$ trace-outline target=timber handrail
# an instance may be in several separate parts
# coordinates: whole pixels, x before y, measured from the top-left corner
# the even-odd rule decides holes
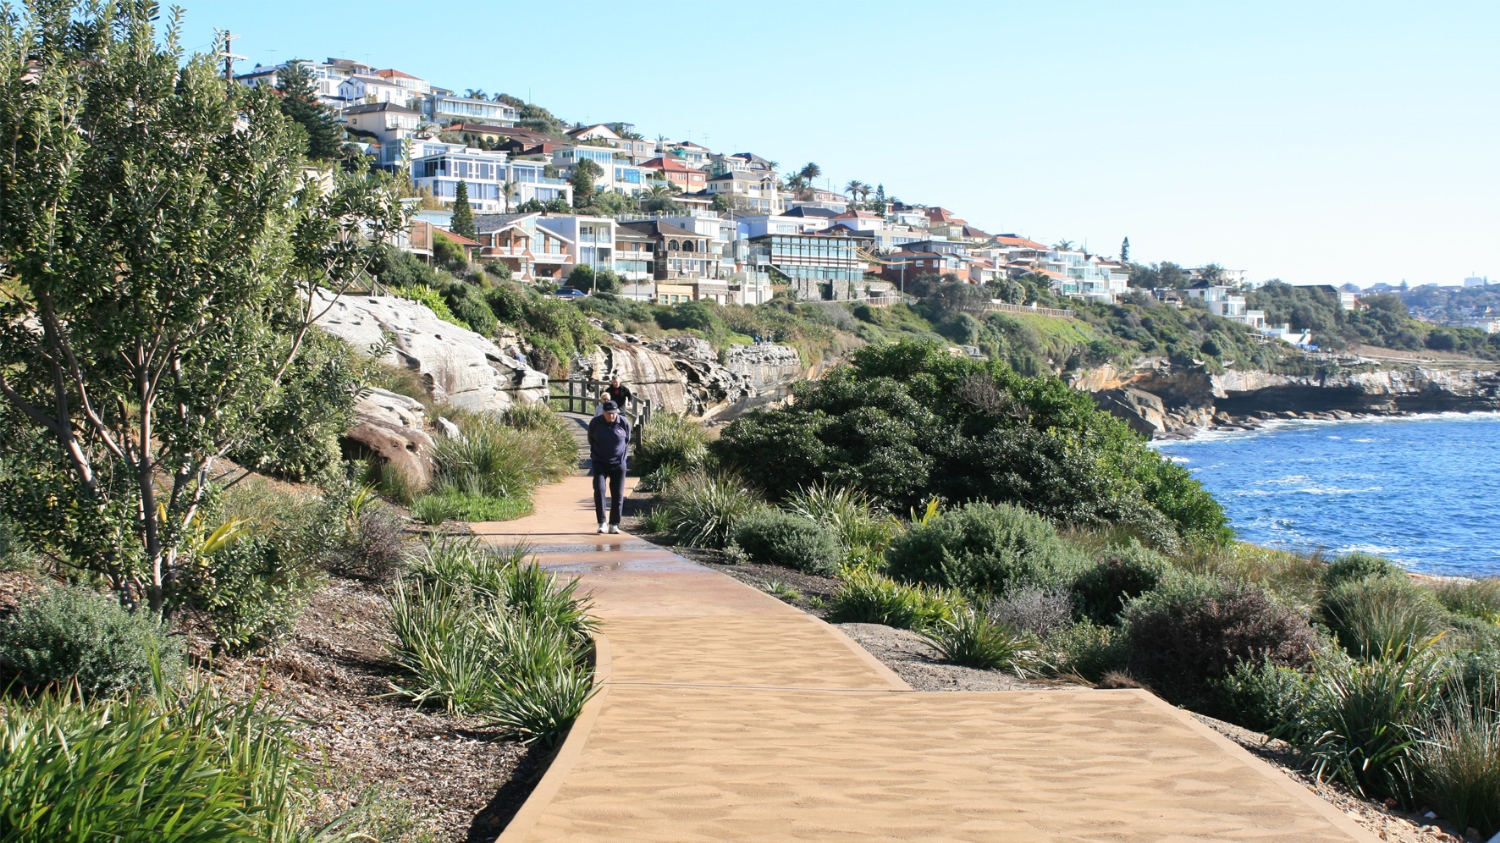
[[[549,394],[548,399],[550,404],[564,412],[572,412],[588,415],[594,414],[600,401],[599,394],[610,385],[606,381],[570,379],[564,382],[568,390],[566,394]],[[632,438],[638,442],[644,427],[650,423],[654,409],[654,402],[631,395],[620,409],[632,426]]]

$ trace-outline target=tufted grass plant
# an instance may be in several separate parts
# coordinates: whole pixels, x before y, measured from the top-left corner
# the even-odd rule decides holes
[[[176,696],[160,685],[154,694],[86,702],[66,692],[50,692],[28,701],[0,703],[0,839],[17,843],[60,843],[108,840],[117,843],[292,843],[308,839],[300,825],[308,775],[298,757],[291,722],[270,711],[259,697],[231,701],[205,679]]]
[[[396,640],[391,649],[394,660],[407,677],[397,685],[397,692],[419,703],[441,704],[456,713],[483,714],[506,735],[528,742],[539,740],[551,743],[567,728],[593,689],[587,661],[594,624],[573,580],[564,581],[539,567],[524,546],[495,551],[470,539],[432,544],[413,561],[408,575],[390,591],[390,619]]]
[[[924,586],[903,583],[864,568],[845,569],[840,587],[832,599],[832,620],[843,623],[876,623],[904,629],[926,630],[944,621],[951,619],[967,605],[958,593]]]
[[[1500,578],[1488,577],[1474,580],[1444,580],[1433,584],[1433,591],[1438,600],[1449,612],[1490,622],[1500,622]]]
[[[1374,576],[1369,578],[1347,580],[1333,588],[1325,598],[1323,612],[1327,625],[1337,634],[1340,644],[1352,655],[1374,658],[1382,655],[1391,647],[1403,648],[1431,638],[1447,628],[1442,607],[1429,590],[1415,584],[1405,577]]]
[[[1459,688],[1442,700],[1422,726],[1421,736],[1411,749],[1419,783],[1419,791],[1443,816],[1453,820],[1457,827],[1477,829],[1485,839],[1500,831],[1500,689],[1492,687],[1476,692]]]
[[[631,464],[632,471],[643,477],[648,488],[658,489],[665,488],[675,478],[687,472],[703,469],[708,458],[709,434],[702,426],[679,414],[660,413],[653,416],[649,425],[642,430]]]
[[[819,482],[790,495],[783,505],[784,509],[817,522],[833,530],[848,550],[852,561],[864,563],[876,562],[901,530],[900,522],[888,515],[880,512],[868,494],[861,490]]]
[[[953,618],[940,621],[924,636],[945,660],[963,666],[989,670],[1005,670],[1021,677],[1035,674],[1044,666],[1038,651],[1038,643],[1032,636],[993,619],[983,612],[967,609],[955,613]]]
[[[765,505],[763,499],[748,487],[734,473],[702,471],[691,472],[676,479],[659,495],[659,507],[674,539],[685,546],[718,549],[725,547],[733,537],[736,522]]]

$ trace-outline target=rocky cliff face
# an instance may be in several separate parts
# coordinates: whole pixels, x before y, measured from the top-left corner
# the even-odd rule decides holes
[[[504,354],[494,342],[472,331],[443,321],[423,304],[393,297],[345,296],[339,299],[317,325],[323,329],[348,341],[356,350],[365,351],[389,338],[392,346],[384,361],[418,371],[436,400],[471,410],[502,413],[515,402],[537,403],[546,400],[548,376]],[[320,291],[320,304],[326,306],[332,299]]]
[[[1148,436],[1168,435],[1211,424],[1241,425],[1247,420],[1274,418],[1350,418],[1355,415],[1500,410],[1500,371],[1477,369],[1440,369],[1432,368],[1364,370],[1334,367],[1316,375],[1287,375],[1253,371],[1231,371],[1215,375],[1196,368],[1177,367],[1153,358],[1132,371],[1122,372],[1106,367],[1073,377],[1071,384],[1094,394],[1097,403]]]
[[[794,348],[770,344],[730,347],[722,364],[717,353],[707,341],[691,337],[672,337],[648,343],[634,336],[616,335],[590,354],[574,357],[572,371],[576,377],[602,381],[616,373],[640,398],[652,400],[658,410],[712,418],[745,401],[755,399],[784,387],[802,376],[799,356]]]

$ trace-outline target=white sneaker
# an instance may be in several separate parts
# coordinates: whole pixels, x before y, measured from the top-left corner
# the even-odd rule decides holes
[[[598,533],[601,534],[608,532],[608,525],[602,521],[598,526]]]
[[[607,531],[611,534],[618,534],[621,532],[618,525],[610,525]]]

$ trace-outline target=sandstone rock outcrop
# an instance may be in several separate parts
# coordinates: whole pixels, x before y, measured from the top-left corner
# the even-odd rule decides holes
[[[353,427],[343,436],[347,443],[352,443],[372,456],[385,461],[402,472],[418,487],[425,487],[431,478],[433,469],[432,454],[434,441],[426,431],[426,417],[423,405],[414,399],[380,389],[374,389],[357,401]]]
[[[425,305],[402,298],[346,295],[334,303],[326,292],[319,291],[319,306],[333,305],[317,325],[363,352],[389,338],[392,346],[384,361],[419,372],[436,401],[450,403],[464,409],[502,413],[515,402],[534,403],[546,401],[548,376],[506,355],[494,342],[468,329],[442,321]]]
[[[709,342],[695,337],[670,337],[646,343],[635,337],[614,335],[607,344],[597,347],[591,354],[575,356],[572,368],[575,377],[603,381],[616,372],[639,398],[652,400],[657,410],[711,418],[743,402],[783,388],[803,376],[799,356],[794,348],[772,344],[729,347],[723,363]]]
[[[1168,431],[1165,409],[1160,397],[1138,389],[1126,388],[1102,390],[1093,394],[1094,401],[1099,407],[1124,420],[1137,432],[1151,439]]]

